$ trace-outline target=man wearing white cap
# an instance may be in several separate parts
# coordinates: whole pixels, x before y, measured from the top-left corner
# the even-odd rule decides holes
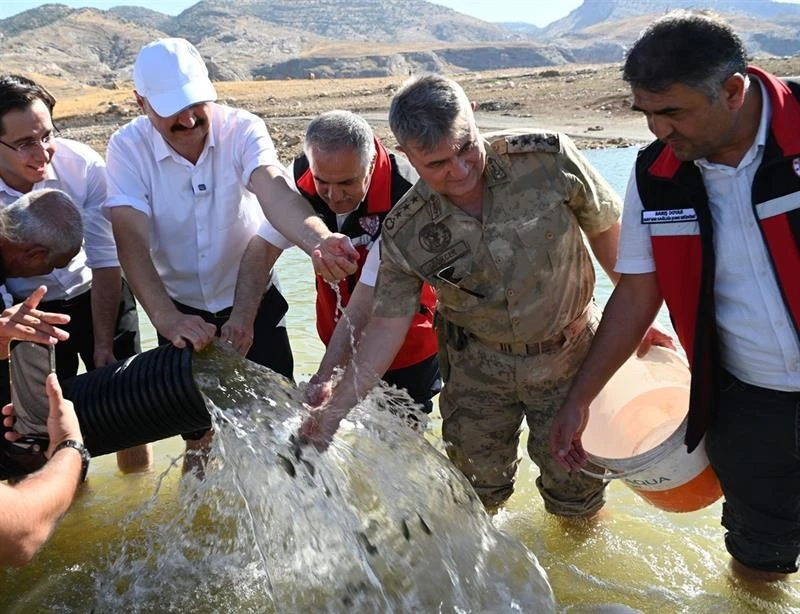
[[[109,209],[121,263],[129,281],[161,339],[182,348],[187,342],[197,349],[207,345],[227,320],[233,303],[235,282],[242,253],[267,213],[275,226],[310,253],[315,251],[337,263],[337,254],[346,256],[352,248],[342,236],[333,236],[301,197],[290,189],[264,122],[251,113],[215,103],[217,96],[200,53],[185,39],[166,38],[147,45],[139,52],[133,71],[136,101],[144,114],[125,125],[112,136],[107,149],[108,197],[104,207]],[[268,282],[257,316],[249,358],[291,378],[293,366],[291,350],[282,318],[288,307],[273,279]],[[348,266],[346,257],[338,261]]]

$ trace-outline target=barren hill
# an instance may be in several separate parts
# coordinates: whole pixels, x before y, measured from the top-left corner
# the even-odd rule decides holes
[[[129,80],[132,63],[142,44],[163,36],[180,36],[191,40],[206,58],[214,80],[242,80],[270,78],[401,76],[420,71],[465,72],[555,66],[572,63],[605,63],[621,61],[625,49],[647,23],[669,8],[681,6],[711,7],[725,12],[743,34],[752,53],[781,56],[800,54],[800,7],[766,0],[585,0],[579,8],[544,30],[518,23],[491,24],[423,0],[261,0],[202,0],[175,17],[140,8],[123,6],[104,11],[47,4],[0,21],[0,58],[3,70],[58,77],[85,84],[112,87]]]

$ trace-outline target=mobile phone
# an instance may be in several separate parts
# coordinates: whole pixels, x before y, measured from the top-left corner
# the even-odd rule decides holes
[[[23,435],[38,437],[47,437],[47,420],[49,412],[49,403],[45,388],[46,379],[49,373],[55,372],[55,357],[54,346],[25,341],[12,341],[10,352],[10,373],[11,395],[15,418],[14,430]]]

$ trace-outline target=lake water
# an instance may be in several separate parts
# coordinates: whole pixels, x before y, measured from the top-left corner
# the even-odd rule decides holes
[[[522,462],[517,490],[506,509],[494,518],[494,526],[525,543],[548,573],[560,611],[566,613],[633,611],[668,613],[800,612],[800,580],[779,583],[757,596],[745,590],[728,574],[719,502],[701,511],[685,514],[669,514],[649,505],[621,483],[613,482],[608,489],[608,503],[596,522],[582,526],[566,525],[545,513],[534,484],[536,469],[527,459]],[[119,476],[112,456],[94,459],[89,481],[73,507],[34,563],[22,569],[0,570],[0,612],[88,612],[98,600],[94,592],[103,590],[95,578],[108,576],[114,560],[107,553],[122,551],[148,527],[167,527],[178,512],[181,486],[177,457],[182,453],[182,443],[178,438],[156,443],[156,471],[146,475]],[[303,381],[314,372],[323,351],[314,327],[313,286],[310,263],[297,249],[284,254],[278,267],[290,307],[288,323],[296,361],[296,379]],[[585,152],[618,191],[622,194],[635,153],[631,148]],[[145,569],[119,575],[154,574],[167,594],[182,583],[167,570]],[[612,288],[600,272],[596,298],[603,305]],[[155,341],[151,326],[143,321],[144,350],[154,346]],[[200,596],[194,610],[200,612],[222,611]],[[441,451],[435,414],[429,439]],[[659,318],[668,326],[668,320],[663,312]]]

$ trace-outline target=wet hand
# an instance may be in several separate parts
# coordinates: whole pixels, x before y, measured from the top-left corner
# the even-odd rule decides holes
[[[677,347],[672,336],[662,327],[657,323],[653,323],[644,336],[637,350],[637,357],[641,358],[646,355],[650,348],[655,345],[677,351]]]
[[[154,322],[156,328],[161,335],[169,340],[175,347],[180,348],[186,347],[187,340],[195,350],[200,350],[212,341],[216,333],[216,327],[199,316],[182,314],[175,309],[175,312]]]
[[[229,344],[242,356],[246,356],[253,342],[253,324],[249,325],[241,320],[234,311],[220,330],[220,339]]]
[[[589,411],[588,406],[564,404],[557,413],[552,423],[550,435],[550,451],[553,458],[568,471],[578,470],[587,463],[587,457],[580,441],[588,420]]]
[[[55,326],[67,324],[70,320],[70,316],[63,314],[44,312],[36,309],[47,291],[46,286],[40,286],[23,302],[4,310],[0,316],[0,336],[52,345],[58,341],[63,341],[69,338],[69,333]]]
[[[315,273],[321,276],[328,282],[338,281],[356,272],[359,255],[348,236],[337,233],[333,233],[327,237],[314,248],[311,255]]]
[[[298,433],[298,439],[301,445],[309,444],[313,445],[320,451],[326,450],[330,444],[335,433],[338,428],[340,423],[344,416],[337,412],[332,407],[326,407],[313,410],[308,418],[303,421]]]
[[[316,407],[321,405],[329,400],[332,394],[333,388],[332,382],[328,379],[324,379],[317,373],[312,376],[306,386],[304,394],[306,403],[312,407]]]

